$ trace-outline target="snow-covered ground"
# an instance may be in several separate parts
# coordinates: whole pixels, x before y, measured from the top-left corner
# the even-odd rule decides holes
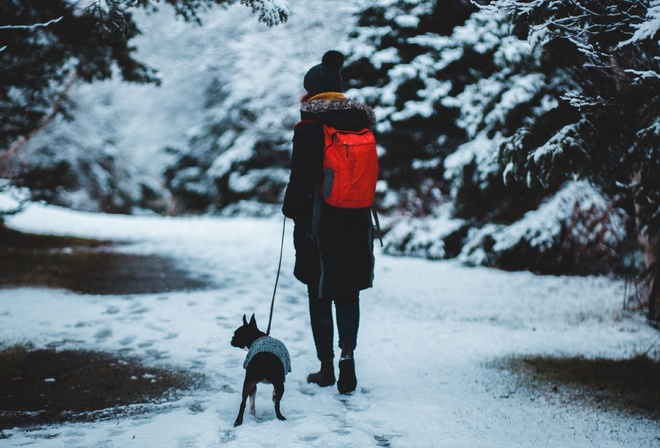
[[[658,343],[658,333],[645,325],[640,317],[622,312],[624,283],[604,278],[539,277],[528,273],[508,273],[480,268],[466,268],[454,262],[436,262],[378,255],[375,287],[363,293],[360,335],[356,357],[359,388],[352,396],[340,396],[335,388],[319,388],[306,384],[306,374],[318,367],[309,327],[305,288],[292,277],[293,255],[290,220],[287,225],[283,268],[277,295],[272,334],[286,343],[292,357],[292,372],[288,377],[281,409],[288,421],[276,420],[270,398],[271,386],[259,386],[256,419],[247,413],[243,427],[232,427],[240,400],[244,352],[230,346],[231,335],[244,314],[256,313],[261,328],[265,330],[278,259],[282,221],[278,218],[175,218],[110,216],[35,205],[7,221],[12,227],[29,231],[119,239],[133,242],[120,250],[173,257],[192,272],[210,276],[219,286],[213,290],[145,295],[93,296],[58,290],[26,288],[0,290],[0,326],[4,343],[33,342],[36,346],[57,345],[62,348],[96,349],[140,356],[147,365],[171,365],[207,374],[211,386],[190,393],[172,404],[154,405],[151,413],[114,420],[49,426],[33,431],[5,430],[1,447],[263,447],[601,447],[660,447],[658,422],[574,405],[556,404],[517,386],[512,374],[492,367],[492,362],[513,355],[546,355],[627,358]]]

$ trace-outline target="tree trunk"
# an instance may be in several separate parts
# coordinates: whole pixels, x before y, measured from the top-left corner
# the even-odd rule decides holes
[[[12,159],[28,141],[46,127],[57,115],[61,111],[62,103],[67,97],[71,89],[74,85],[78,78],[78,74],[74,71],[70,75],[62,90],[56,98],[50,111],[41,121],[38,126],[34,129],[26,136],[22,136],[12,143],[7,150],[0,152],[0,164],[6,163]],[[4,169],[0,168],[0,175],[6,177],[12,178],[10,171],[8,172],[9,168]]]
[[[651,284],[650,293],[648,299],[648,313],[647,317],[653,326],[660,328],[660,316],[658,312],[656,307],[660,293],[660,282],[659,280],[657,262],[652,272],[650,280]]]
[[[660,267],[658,261],[660,257],[660,242],[655,231],[653,236],[642,233],[642,226],[639,217],[643,215],[649,216],[647,201],[642,200],[638,191],[634,195],[634,201],[638,240],[646,267],[644,279],[648,284],[648,312],[647,317],[653,326],[660,325],[660,316],[657,311],[657,305],[660,293]],[[641,62],[646,60],[638,52],[634,46],[628,46],[625,51],[614,51],[610,61],[617,91],[621,97],[625,98],[630,89],[630,78],[626,70],[630,68],[643,71],[646,67]],[[640,172],[633,172],[632,179],[632,185],[640,185],[642,180]],[[650,119],[641,113],[639,118],[643,123]]]
[[[657,305],[660,293],[660,266],[658,262],[658,256],[660,249],[657,239],[653,239],[638,230],[638,240],[643,258],[646,266],[646,271],[648,275],[644,276],[648,279],[649,290],[648,301],[648,312],[647,316],[650,321],[656,324],[660,324],[660,317],[657,311]],[[645,201],[640,200],[639,193],[635,194],[634,203],[635,207],[637,228],[641,230],[641,224],[639,220],[640,213],[644,213]],[[633,177],[633,182],[636,183],[640,182],[640,177],[638,172]]]

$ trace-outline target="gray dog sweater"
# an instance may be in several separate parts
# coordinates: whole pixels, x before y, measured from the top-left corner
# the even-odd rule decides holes
[[[280,341],[269,336],[256,339],[251,346],[244,361],[244,369],[248,366],[253,357],[258,353],[267,352],[274,354],[280,359],[284,367],[284,371],[285,375],[291,371],[290,356],[284,344]]]

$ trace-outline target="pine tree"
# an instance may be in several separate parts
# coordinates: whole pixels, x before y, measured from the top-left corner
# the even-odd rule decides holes
[[[414,215],[427,215],[440,198],[442,190],[448,189],[441,176],[443,158],[466,140],[465,131],[453,125],[459,114],[456,106],[442,101],[445,96],[461,91],[474,75],[463,68],[467,65],[474,67],[476,72],[489,65],[486,55],[465,52],[449,38],[455,27],[463,24],[476,7],[468,1],[442,0],[438,1],[406,0],[383,0],[369,3],[358,15],[357,27],[349,37],[347,53],[349,57],[343,74],[347,82],[348,94],[373,106],[379,118],[378,140],[384,151],[380,158],[381,172],[380,176],[388,186],[388,190],[397,192],[379,202],[384,209],[402,209]]]
[[[528,179],[528,183],[546,184],[575,176],[586,178],[607,191],[625,190],[634,205],[644,256],[653,280],[649,301],[649,318],[658,320],[655,304],[659,297],[660,215],[660,138],[660,62],[658,58],[658,19],[660,15],[660,0],[618,0],[607,2],[595,0],[541,1],[519,2],[511,0],[497,0],[490,5],[491,10],[506,13],[515,25],[517,33],[535,44],[544,55],[558,55],[557,48],[562,50],[560,56],[574,86],[559,99],[562,103],[555,114],[522,129],[504,143],[500,151],[500,163],[507,164],[507,178]]]
[[[132,50],[128,43],[139,31],[129,15],[110,10],[106,13],[96,8],[86,9],[83,15],[75,5],[66,0],[36,0],[31,2],[17,1],[3,2],[0,8],[0,45],[4,48],[0,55],[0,114],[4,117],[0,134],[0,148],[6,151],[20,137],[27,137],[43,121],[64,107],[65,97],[72,82],[79,78],[86,82],[110,77],[112,64],[117,63],[125,80],[135,82],[153,82],[157,80],[154,71],[132,58]],[[3,150],[0,156],[7,156]]]
[[[453,19],[447,2],[411,2],[381,2],[363,12],[365,29],[356,30],[352,51],[356,76],[366,73],[350,93],[374,104],[381,120],[379,138],[385,149],[383,169],[389,192],[382,201],[388,206],[424,216],[417,220],[400,220],[386,239],[388,252],[441,258],[458,257],[466,263],[550,273],[586,273],[622,268],[622,261],[611,262],[620,255],[602,249],[606,243],[618,249],[627,240],[624,212],[610,206],[606,196],[585,184],[564,185],[564,179],[556,179],[543,185],[513,178],[507,165],[498,163],[498,147],[519,134],[519,130],[566,114],[557,99],[575,88],[570,65],[564,62],[563,50],[559,45],[551,52],[539,52],[526,40],[512,34],[512,26],[505,15],[494,9],[465,9],[459,20]],[[415,43],[417,52],[411,57],[400,56],[384,36],[396,38],[401,34],[400,42]],[[435,10],[437,19],[431,30],[424,30],[409,14],[427,15]],[[589,263],[571,264],[566,260],[576,260],[579,253],[589,254]],[[395,31],[399,22],[411,24],[408,31],[412,36]],[[433,113],[423,114],[419,111],[446,111],[443,119]],[[432,197],[423,190],[430,185],[437,194]],[[425,142],[430,142],[435,151],[424,152]],[[399,6],[389,16],[384,11],[392,5]],[[605,226],[606,232],[597,231],[596,221]],[[590,238],[599,242],[591,246],[586,242]]]
[[[282,195],[289,178],[291,140],[295,124],[300,119],[299,100],[303,90],[302,77],[310,67],[320,62],[320,57],[346,33],[351,24],[346,12],[336,8],[344,3],[339,0],[323,2],[298,1],[292,5],[296,12],[295,18],[276,30],[263,30],[248,22],[241,26],[240,37],[228,44],[223,58],[215,72],[208,75],[214,80],[207,90],[205,117],[190,133],[191,137],[185,146],[167,148],[173,159],[166,169],[164,175],[167,186],[174,196],[177,213],[196,213],[203,212],[227,214],[247,213],[254,214],[280,213]],[[323,25],[319,26],[319,17],[324,17]]]
[[[82,8],[79,3],[68,0],[17,0],[1,3],[0,12],[0,112],[4,118],[0,133],[0,148],[6,149],[19,137],[26,136],[37,127],[41,121],[60,110],[69,85],[75,78],[87,82],[111,78],[113,65],[118,68],[124,80],[137,83],[158,82],[155,70],[136,60],[133,56],[135,49],[129,42],[140,33],[131,13],[132,8],[155,8],[152,0],[136,2],[125,0],[97,0]],[[260,19],[270,26],[286,21],[288,12],[270,0],[254,1],[242,0],[258,14]],[[177,0],[169,2],[178,14],[189,21],[201,21],[200,14],[211,5],[225,2],[216,0]]]
[[[69,107],[68,93],[75,83],[110,79],[117,70],[125,81],[139,83],[159,83],[156,70],[135,59],[131,42],[140,32],[131,12],[137,8],[154,9],[158,2],[150,0],[97,0],[82,3],[69,0],[13,0],[0,3],[0,114],[3,118],[0,127],[0,176],[16,179],[19,174],[13,159],[24,144],[58,115],[66,114]],[[287,19],[288,12],[284,3],[271,0],[241,0],[244,5],[251,7],[260,20],[270,26],[281,23]],[[172,0],[167,2],[178,15],[189,21],[200,22],[205,10],[215,4],[229,3],[229,0]]]

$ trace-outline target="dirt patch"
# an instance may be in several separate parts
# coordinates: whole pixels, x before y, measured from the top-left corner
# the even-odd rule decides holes
[[[196,277],[190,273],[178,267],[174,261],[166,257],[128,254],[117,252],[115,242],[71,237],[27,234],[0,226],[0,287],[38,286],[68,289],[77,292],[91,294],[136,294],[207,289],[212,285],[208,279]]]
[[[176,370],[145,367],[135,359],[119,357],[111,354],[91,351],[74,351],[34,350],[17,346],[0,351],[0,430],[21,426],[40,425],[71,421],[91,421],[150,411],[154,407],[147,404],[161,403],[174,399],[184,390],[201,385],[205,379],[200,375]]]
[[[579,357],[565,358],[536,356],[508,359],[499,366],[518,374],[519,387],[524,387],[549,400],[623,412],[632,415],[639,415],[655,420],[660,420],[660,362],[653,360],[646,356],[638,356],[625,360],[615,360],[599,358],[589,359]]]
[[[17,346],[0,350],[0,440],[2,429],[74,421],[90,421],[154,411],[154,403],[166,403],[187,389],[200,385],[203,381],[203,377],[174,369],[146,367],[139,360],[101,352],[85,351],[34,349],[30,347]],[[27,234],[3,227],[0,223],[0,287],[36,286],[68,289],[76,292],[92,294],[135,294],[206,289],[212,286],[210,281],[196,277],[176,265],[175,261],[164,257],[126,254],[117,252],[118,243],[82,238]]]

